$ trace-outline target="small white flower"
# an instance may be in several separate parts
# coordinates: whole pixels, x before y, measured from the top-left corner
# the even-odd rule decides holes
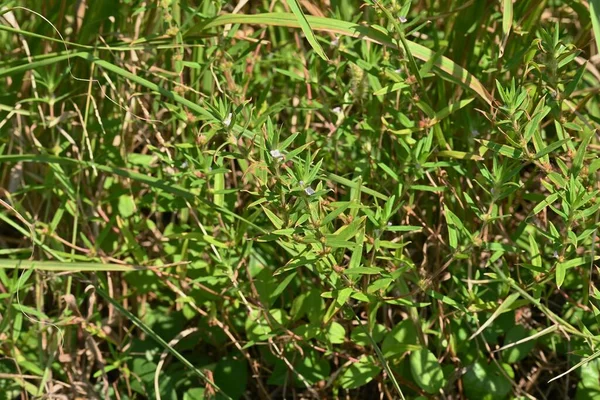
[[[558,252],[555,250],[553,253],[553,258],[559,259],[557,258],[559,258]]]
[[[471,132],[471,136],[473,137],[477,137],[481,134],[480,133],[477,129],[472,129]]]
[[[284,157],[282,153],[277,149],[275,149],[270,151],[271,156],[276,159],[282,159]]]
[[[387,225],[388,226],[392,226],[392,222],[388,222]]]
[[[189,166],[188,165],[187,161],[185,161],[181,164],[180,169],[185,169]]]
[[[222,122],[225,127],[229,127],[231,125],[232,119],[232,113],[229,113],[227,117]]]
[[[315,195],[315,191],[310,187],[308,187],[304,189],[305,193],[309,196],[313,195],[314,193]]]
[[[405,23],[407,22],[407,18],[405,16],[401,16],[399,19],[399,20],[401,23]]]
[[[304,186],[304,181],[300,180],[299,183],[300,186]]]
[[[336,47],[340,46],[339,45],[339,38],[335,37],[331,42],[331,46]]]
[[[333,113],[336,114],[342,114],[343,112],[342,108],[338,106],[339,107],[334,107],[332,110]]]
[[[394,71],[394,72],[398,74],[399,74],[403,71],[399,68]]]

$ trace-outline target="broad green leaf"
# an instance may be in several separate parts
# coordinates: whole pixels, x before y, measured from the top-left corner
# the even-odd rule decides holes
[[[347,389],[352,389],[360,387],[368,383],[383,370],[380,367],[376,365],[372,357],[368,357],[362,356],[358,363],[351,363],[342,373],[339,378],[339,382],[342,388]]]
[[[248,380],[248,368],[246,360],[239,354],[236,356],[231,355],[218,362],[213,373],[215,384],[222,388],[223,392],[235,400],[242,398],[247,386]]]
[[[412,349],[418,348],[418,341],[416,328],[411,320],[405,320],[400,322],[386,335],[382,344],[381,350],[385,358],[388,359],[406,352]]]
[[[506,378],[495,364],[487,365],[478,360],[474,365],[467,367],[467,371],[463,378],[463,382],[465,389],[466,398],[470,399],[503,400],[510,392],[512,387],[508,378]]]
[[[427,349],[423,348],[423,349],[412,351],[410,357],[410,365],[413,378],[420,387],[428,393],[433,394],[438,392],[445,384],[445,378],[440,364],[434,354],[433,354]]]
[[[367,328],[364,324],[363,326],[358,326],[353,329],[351,333],[351,342],[364,346],[372,346],[371,340],[365,330]],[[372,338],[376,343],[381,341],[384,337],[387,331],[385,327],[381,324],[375,324],[372,332],[371,333]]]
[[[329,326],[326,335],[329,342],[333,344],[340,344],[344,343],[345,339],[346,332],[344,328],[340,323],[333,321]]]
[[[513,364],[518,362],[525,358],[531,351],[535,345],[535,340],[528,340],[530,341],[525,341],[515,346],[505,349],[502,353],[504,361],[510,364]],[[516,342],[521,341],[529,336],[529,332],[521,325],[515,325],[507,334],[503,344],[508,345]]]
[[[119,213],[122,218],[127,218],[131,216],[135,213],[136,208],[133,196],[129,195],[123,195],[119,197],[118,206]]]

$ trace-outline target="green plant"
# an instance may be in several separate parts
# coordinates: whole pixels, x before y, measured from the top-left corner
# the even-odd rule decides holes
[[[598,333],[600,294],[595,285],[597,262],[599,139],[597,48],[598,3],[573,0],[499,2],[421,1],[242,2],[238,4],[190,0],[81,2],[53,0],[34,5],[12,0],[0,10],[0,232],[0,398],[55,395],[109,398],[368,398],[376,393],[387,398],[599,398]]]

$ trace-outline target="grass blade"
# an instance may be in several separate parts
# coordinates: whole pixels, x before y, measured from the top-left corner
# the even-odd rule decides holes
[[[285,0],[296,17],[300,26],[306,37],[308,41],[317,54],[323,59],[327,61],[328,59],[321,46],[317,40],[306,17],[303,12],[300,6],[296,0]]]
[[[323,17],[307,16],[306,18],[313,30],[330,32],[371,41],[397,50],[397,48],[389,34],[382,28],[376,29],[372,27]],[[209,29],[229,24],[252,24],[272,26],[280,26],[294,28],[300,28],[298,21],[292,13],[265,13],[252,15],[234,14],[225,14],[209,20],[204,24],[199,24],[187,32],[183,37],[196,35]],[[474,91],[479,97],[489,105],[493,104],[493,97],[485,88],[478,79],[466,70],[446,57],[442,56],[434,63],[434,69],[443,78]],[[428,61],[435,56],[435,52],[417,43],[406,40],[409,49],[414,57],[423,61]]]
[[[145,333],[159,344],[176,358],[183,364],[190,369],[207,383],[220,393],[226,399],[231,400],[231,398],[202,372],[158,335],[140,319],[125,308],[100,287],[95,287],[95,291],[108,302],[112,304],[115,308],[132,322]]]
[[[503,37],[502,42],[500,48],[499,57],[503,57],[505,47],[512,27],[513,19],[513,4],[512,0],[503,0],[503,19],[502,23],[503,31]]]
[[[125,272],[137,270],[146,270],[159,267],[150,267],[120,264],[106,263],[80,262],[39,261],[25,260],[16,260],[0,259],[0,269],[28,269],[48,271],[59,272],[85,272],[114,271]]]
[[[486,322],[482,325],[480,327],[476,332],[472,334],[469,340],[471,340],[478,335],[490,325],[499,315],[508,310],[508,309],[517,299],[521,295],[518,293],[513,293],[506,298],[502,303],[494,312]]]
[[[600,0],[590,0],[589,5],[590,11],[590,15],[592,23],[593,32],[597,47],[597,51],[600,51]]]

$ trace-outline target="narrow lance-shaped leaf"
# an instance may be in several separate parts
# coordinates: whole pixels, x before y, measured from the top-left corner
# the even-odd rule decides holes
[[[478,335],[490,325],[491,325],[496,318],[503,313],[508,310],[511,305],[515,302],[520,295],[519,293],[513,293],[506,298],[502,303],[494,312],[486,322],[480,326],[480,328],[468,339],[470,340]]]
[[[324,60],[328,60],[328,58],[324,52],[321,46],[314,35],[314,34],[309,23],[300,6],[296,0],[285,0],[296,17],[300,26],[306,37],[308,41],[317,54]]]
[[[511,29],[513,21],[513,5],[512,0],[503,0],[503,21],[502,25],[503,29],[503,38],[501,43],[499,56],[502,57],[504,53],[504,51]]]
[[[596,43],[597,51],[600,51],[600,0],[590,0],[589,2],[590,14],[594,36]]]

